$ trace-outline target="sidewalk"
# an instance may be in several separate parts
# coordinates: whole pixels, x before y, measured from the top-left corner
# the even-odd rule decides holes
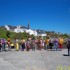
[[[58,70],[56,69],[60,66],[65,67],[69,67],[70,65],[70,56],[64,56],[62,55],[67,53],[67,49],[65,49],[61,51],[44,51],[46,50],[38,51],[39,50],[35,51],[28,51],[30,52],[24,51],[15,51],[11,50],[13,51],[4,52],[0,52],[0,70]]]

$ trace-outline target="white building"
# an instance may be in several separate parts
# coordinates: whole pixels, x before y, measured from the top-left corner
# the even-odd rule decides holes
[[[24,32],[29,33],[31,36],[33,34],[35,36],[46,36],[46,32],[43,30],[35,30],[29,29],[29,24],[28,27],[22,26],[18,25],[20,26],[13,26],[5,25],[5,28],[10,31],[17,32],[15,33]]]
[[[33,34],[33,35],[37,36],[37,34],[36,30],[29,29],[25,31],[31,35]]]
[[[17,32],[15,33],[24,32],[31,34],[30,35],[34,34],[33,35],[37,36],[37,34],[36,30],[28,29],[28,28],[24,26],[19,26],[21,25],[14,27],[16,26],[13,26],[5,25],[5,28],[10,31]]]
[[[18,26],[14,29],[14,32],[19,33],[20,32],[24,32],[24,31],[23,27],[22,29],[20,25]]]
[[[5,25],[5,27],[7,30],[11,30],[10,29],[8,25]]]
[[[41,37],[46,36],[47,36],[46,31],[42,30],[37,30],[37,36],[43,36]]]

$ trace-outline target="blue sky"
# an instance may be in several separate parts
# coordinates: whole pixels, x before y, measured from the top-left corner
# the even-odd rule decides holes
[[[30,21],[30,25],[31,29],[43,29],[49,31],[54,31],[64,33],[69,33],[70,35],[70,0],[0,0],[0,25],[7,25],[5,24],[12,25],[22,25],[27,26],[28,22],[29,21]]]

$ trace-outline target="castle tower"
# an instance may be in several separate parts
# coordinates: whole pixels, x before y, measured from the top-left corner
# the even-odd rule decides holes
[[[28,29],[30,29],[30,21],[28,21]]]

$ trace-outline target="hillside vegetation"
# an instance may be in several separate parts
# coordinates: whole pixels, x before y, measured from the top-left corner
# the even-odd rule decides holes
[[[20,32],[21,33],[11,32],[1,27],[0,28],[0,38],[5,38],[7,40],[8,39],[7,34],[8,33],[9,33],[10,39],[13,40],[16,38],[21,39],[23,38],[26,39],[30,36],[30,37],[34,38],[34,35],[29,35],[29,34],[25,32],[22,33]],[[69,38],[70,36],[70,35],[66,34],[58,34],[54,32],[45,32],[48,34],[46,35],[53,38],[58,37]],[[45,38],[46,38],[46,37],[45,36]]]
[[[30,35],[25,32],[21,33],[11,32],[5,29],[0,27],[0,38],[5,38],[7,41],[7,38],[8,40],[7,33],[9,33],[10,39],[13,40],[16,38],[21,39],[21,38],[28,39],[26,38]]]

